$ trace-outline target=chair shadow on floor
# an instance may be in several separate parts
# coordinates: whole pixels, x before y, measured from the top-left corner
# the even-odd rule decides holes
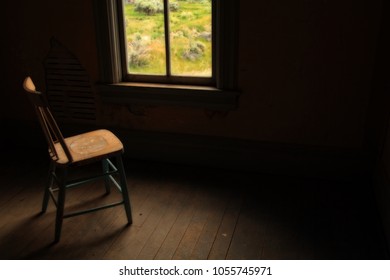
[[[16,260],[27,259],[79,259],[79,255],[84,259],[90,258],[95,259],[105,254],[101,252],[108,250],[112,244],[120,234],[128,232],[132,228],[123,223],[124,217],[116,214],[114,210],[108,208],[109,215],[102,215],[102,213],[92,213],[71,219],[64,222],[63,239],[60,243],[53,241],[52,234],[54,227],[53,219],[55,216],[55,207],[51,205],[45,214],[38,210],[34,214],[17,217],[13,219],[11,226],[4,226],[2,232],[0,239],[0,259]],[[107,194],[103,194],[89,200],[88,203],[95,204],[107,200]],[[79,208],[77,204],[70,206],[70,209],[75,208]],[[98,250],[98,254],[93,253]],[[36,207],[39,208],[39,202]]]

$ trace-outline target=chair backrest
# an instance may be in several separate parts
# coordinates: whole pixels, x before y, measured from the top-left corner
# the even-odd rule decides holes
[[[49,146],[49,153],[52,159],[56,162],[59,158],[58,153],[56,147],[59,143],[68,159],[68,163],[72,163],[73,159],[70,152],[68,147],[65,142],[64,138],[50,110],[47,100],[41,92],[37,91],[35,85],[30,77],[26,77],[23,83],[23,88],[28,94],[29,98],[33,105],[35,109],[41,126],[43,130],[44,134]]]

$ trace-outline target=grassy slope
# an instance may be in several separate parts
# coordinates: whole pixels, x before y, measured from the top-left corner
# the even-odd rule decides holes
[[[180,7],[177,12],[170,12],[170,15],[172,70],[173,75],[196,76],[211,76],[211,42],[199,36],[207,32],[211,32],[211,8],[210,3],[206,2],[206,4],[181,1],[179,3]],[[126,27],[126,35],[128,41],[132,41],[135,34],[139,34],[143,37],[149,51],[148,60],[148,64],[140,67],[132,67],[130,73],[149,74],[165,74],[165,50],[164,35],[163,14],[158,14],[149,16],[145,14],[137,12],[132,4],[125,5]],[[182,54],[195,42],[200,42],[204,45],[205,49],[202,57],[194,60],[185,59]]]

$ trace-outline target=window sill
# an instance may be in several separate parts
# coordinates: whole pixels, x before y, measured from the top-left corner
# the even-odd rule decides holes
[[[102,101],[107,103],[124,104],[151,105],[185,106],[219,110],[231,110],[236,108],[239,93],[236,91],[222,90],[212,87],[175,85],[157,84],[133,83],[117,83],[115,84],[100,84],[96,86],[97,91]]]

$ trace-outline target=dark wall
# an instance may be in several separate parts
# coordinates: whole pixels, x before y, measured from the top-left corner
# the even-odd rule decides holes
[[[216,136],[281,143],[344,148],[365,148],[367,121],[375,57],[380,26],[382,0],[324,0],[312,1],[268,0],[262,1],[240,0],[239,55],[238,78],[241,95],[238,109],[225,114],[216,114],[202,109],[166,107],[144,107],[142,116],[132,115],[127,107],[100,104],[97,109],[100,115],[101,124],[142,130]],[[5,0],[4,24],[5,31],[1,48],[3,69],[1,91],[5,105],[1,113],[1,118],[28,121],[33,117],[32,111],[21,89],[21,84],[25,75],[32,75],[38,87],[44,89],[44,71],[42,63],[50,47],[50,39],[53,35],[77,56],[90,75],[92,83],[97,82],[99,72],[92,0],[49,0],[21,1]]]
[[[384,151],[382,157],[385,167],[385,169],[387,173],[388,178],[390,178],[390,127],[389,127],[386,140]]]
[[[44,73],[43,62],[50,49],[50,38],[54,36],[64,43],[78,58],[90,74],[92,80],[96,80],[98,68],[92,1],[82,1],[72,0],[68,1],[48,0],[29,1],[25,0],[19,1],[6,0],[2,20],[4,20],[5,32],[3,42],[1,46],[2,59],[5,73],[2,77],[2,93],[6,95],[7,105],[1,114],[7,117],[25,120],[29,120],[33,113],[30,105],[21,88],[22,81],[26,75],[31,75],[40,90],[44,89]]]

